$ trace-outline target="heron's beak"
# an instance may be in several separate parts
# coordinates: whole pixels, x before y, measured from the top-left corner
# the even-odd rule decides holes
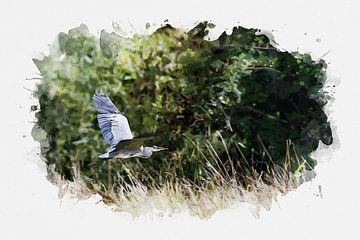
[[[168,148],[161,147],[157,146],[153,146],[153,151],[159,151],[168,150]]]

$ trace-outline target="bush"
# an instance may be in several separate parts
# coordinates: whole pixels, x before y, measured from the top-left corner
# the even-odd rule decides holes
[[[189,31],[165,25],[149,35],[136,34],[131,38],[126,38],[114,33],[102,31],[99,38],[89,33],[85,25],[72,29],[67,33],[59,33],[57,42],[51,46],[49,55],[42,60],[33,59],[42,76],[35,93],[40,103],[40,111],[36,113],[38,124],[46,132],[50,147],[46,154],[46,160],[64,179],[73,180],[77,172],[87,179],[89,184],[97,184],[104,190],[119,187],[124,183],[131,184],[130,174],[146,185],[161,185],[182,179],[198,185],[211,178],[211,172],[216,171],[225,176],[236,176],[237,180],[244,182],[248,175],[268,173],[277,166],[290,172],[314,167],[316,162],[308,155],[317,148],[319,140],[328,145],[332,143],[332,133],[327,117],[323,111],[322,88],[326,78],[324,61],[314,62],[308,54],[292,53],[281,51],[271,44],[267,36],[260,34],[258,30],[235,27],[229,36],[224,32],[217,40],[208,40],[207,35],[212,24],[202,22]],[[152,144],[166,147],[170,150],[154,154],[150,159],[132,159],[104,161],[97,158],[98,154],[106,151],[107,146],[100,133],[96,117],[97,111],[92,105],[91,98],[97,89],[107,93],[114,103],[127,116],[134,135],[152,133],[158,136]]]

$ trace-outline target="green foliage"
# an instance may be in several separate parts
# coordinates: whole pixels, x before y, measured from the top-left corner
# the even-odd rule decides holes
[[[188,32],[168,25],[160,28],[150,35],[135,35],[131,38],[125,38],[115,33],[101,32],[100,38],[90,34],[85,25],[58,35],[58,42],[51,46],[49,55],[41,60],[33,59],[42,76],[36,92],[40,102],[40,110],[36,115],[39,126],[47,132],[50,148],[46,155],[47,164],[55,164],[55,170],[65,178],[72,180],[78,171],[91,182],[109,189],[130,181],[128,177],[129,172],[145,184],[160,185],[179,178],[198,184],[209,177],[209,166],[225,174],[236,174],[240,180],[250,174],[249,169],[259,173],[263,171],[268,172],[276,165],[293,172],[301,166],[314,167],[315,161],[308,156],[318,145],[319,139],[326,144],[332,144],[332,134],[327,118],[322,109],[324,103],[320,101],[320,93],[326,76],[324,70],[326,66],[323,61],[314,62],[308,54],[283,52],[272,46],[267,36],[259,34],[258,30],[235,27],[231,35],[224,33],[216,40],[206,40],[208,30],[214,26],[204,21]],[[155,133],[159,136],[153,144],[169,148],[169,151],[157,153],[147,160],[137,159],[102,161],[97,158],[98,154],[106,151],[107,146],[100,133],[96,118],[96,110],[91,104],[92,95],[99,89],[107,93],[118,108],[125,113],[135,136],[147,133]]]

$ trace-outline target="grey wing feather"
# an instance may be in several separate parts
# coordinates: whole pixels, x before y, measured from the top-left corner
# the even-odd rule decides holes
[[[114,105],[108,96],[104,95],[100,95],[94,94],[93,99],[93,104],[97,109],[100,114],[118,113],[122,114],[120,110]]]
[[[134,139],[127,119],[116,107],[110,100],[107,96],[101,95],[94,95],[93,99],[93,103],[97,109],[99,113],[97,116],[98,121],[101,132],[106,142],[110,145],[115,145],[121,141],[125,140],[129,140]]]

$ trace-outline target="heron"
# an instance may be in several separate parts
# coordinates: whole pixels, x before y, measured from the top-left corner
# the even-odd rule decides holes
[[[108,159],[117,158],[124,159],[136,157],[143,158],[150,158],[154,152],[162,151],[168,149],[156,146],[144,146],[144,141],[155,138],[152,136],[140,136],[134,138],[129,125],[127,117],[116,107],[107,95],[94,93],[93,98],[93,104],[96,108],[98,112],[97,117],[98,123],[101,130],[101,133],[106,142],[110,145],[107,152],[99,155],[99,159]]]

